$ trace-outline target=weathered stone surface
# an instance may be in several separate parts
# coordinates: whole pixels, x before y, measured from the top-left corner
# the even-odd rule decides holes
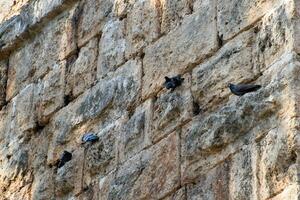
[[[102,35],[99,46],[98,69],[97,74],[98,78],[100,78],[104,76],[109,72],[113,71],[123,63],[125,62],[126,42],[125,37],[124,39],[125,33],[125,24],[123,19],[123,21],[117,20],[109,20],[105,26],[104,26]]]
[[[144,98],[151,96],[161,88],[164,81],[164,76],[167,76],[175,74],[181,74],[189,70],[195,64],[214,52],[218,46],[216,25],[214,8],[213,4],[204,5],[200,10],[188,16],[183,20],[182,25],[178,27],[152,45],[151,45],[145,49],[145,55],[143,64],[144,70],[143,82],[144,82],[142,93]]]
[[[276,7],[276,4],[279,4],[280,1],[276,0],[267,1],[261,0],[247,0],[243,1],[235,0],[234,1],[230,0],[217,0],[217,8],[218,12],[217,16],[218,28],[220,37],[227,41],[228,40],[243,30],[252,25],[268,12],[272,8]]]
[[[6,89],[7,79],[8,65],[7,61],[0,61],[0,110],[5,103],[6,101]]]
[[[26,136],[25,133],[29,131],[35,130],[37,123],[36,101],[37,100],[35,91],[37,87],[36,86],[35,84],[31,84],[27,86],[17,95],[17,96],[12,99],[12,103],[11,107],[12,111],[11,127],[10,132],[19,135]]]
[[[126,58],[131,57],[138,52],[147,45],[159,37],[160,33],[160,12],[158,8],[159,1],[153,1],[135,0],[131,10],[128,10],[127,14],[126,35],[128,49],[126,52]],[[129,4],[131,3],[129,0]]]
[[[235,141],[240,137],[246,135],[255,125],[253,124],[263,123],[278,111],[279,107],[279,103],[274,98],[271,102],[268,98],[273,87],[271,87],[255,94],[246,95],[240,98],[235,98],[234,101],[230,102],[225,106],[213,114],[208,115],[204,118],[199,118],[194,120],[184,128],[182,138],[182,155],[183,161],[182,176],[184,181],[188,181],[197,177],[197,171],[199,167],[194,168],[193,165],[197,165],[196,161],[199,159],[215,153],[219,152],[229,144]]]
[[[26,46],[18,50],[10,56],[9,68],[8,73],[8,78],[7,95],[6,99],[9,100],[13,97],[23,88],[28,84],[34,82],[43,77],[57,65],[59,61],[64,59],[68,54],[76,49],[74,35],[70,34],[68,29],[66,27],[70,26],[71,21],[67,12],[59,18],[57,18],[49,24],[43,29],[41,34],[33,40],[28,42]]]
[[[151,145],[150,136],[150,130],[151,126],[150,122],[152,119],[153,100],[149,98],[145,103],[138,107],[128,121],[124,124],[120,131],[119,138],[119,145],[118,143],[119,148],[120,160],[124,162],[139,152],[147,146]]]
[[[0,24],[0,199],[51,199],[73,200],[110,199],[145,199],[185,200],[189,199],[278,200],[299,198],[299,160],[300,145],[299,128],[300,76],[299,35],[300,3],[295,0],[242,0],[184,0],[180,1],[160,0],[17,0],[0,4],[10,6],[0,9],[0,20],[9,19]],[[257,92],[238,97],[231,94],[226,86],[229,82],[259,84],[263,86]],[[179,75],[185,79],[182,85],[171,91],[163,88],[164,77]],[[64,149],[73,153],[73,159],[57,170],[56,163]],[[99,138],[98,142],[82,144],[82,136],[89,132],[96,134]]]
[[[73,63],[68,66],[68,71],[66,75],[67,77],[67,89],[66,93],[74,98],[75,98],[86,90],[88,89],[95,83],[96,79],[96,75],[95,73],[97,69],[97,65],[96,64],[98,52],[97,53],[98,47],[97,49],[98,43],[98,39],[94,38],[95,39],[90,40],[88,44],[80,49],[80,51],[77,59]]]
[[[173,29],[180,24],[185,15],[189,14],[193,11],[191,9],[192,5],[192,1],[190,0],[177,1],[167,0],[161,0],[162,14],[161,31],[164,33],[166,33]]]
[[[55,177],[55,193],[58,198],[60,198],[66,194],[72,191],[75,195],[81,192],[83,188],[82,187],[83,163],[84,164],[83,159],[84,161],[84,152],[83,147],[72,152],[72,159],[63,166],[62,167],[57,169],[57,173]]]
[[[114,179],[110,183],[110,187],[108,191],[107,198],[110,199],[158,199],[163,197],[179,186],[179,152],[177,148],[178,140],[178,134],[174,133],[151,148],[134,157],[120,167]],[[143,187],[139,186],[143,185]]]
[[[78,25],[77,32],[78,40],[78,44],[80,47],[87,43],[89,39],[101,33],[104,25],[107,21],[108,17],[112,10],[113,2],[112,0],[85,0],[81,2],[81,9],[80,13],[78,17]]]
[[[117,142],[115,133],[118,129],[119,127],[115,125],[112,125],[103,130],[98,134],[99,136],[99,141],[94,144],[93,144],[86,149],[85,171],[88,172],[90,176],[101,175],[103,175],[102,176],[106,174],[116,167],[117,161],[117,149],[116,142]]]
[[[74,136],[72,130],[80,125],[88,121],[99,118],[101,115],[104,119],[112,114],[113,118],[110,120],[116,120],[122,116],[126,110],[133,106],[139,100],[139,93],[141,86],[141,62],[138,60],[131,60],[126,63],[115,72],[113,77],[107,77],[81,95],[76,101],[63,108],[55,115],[50,126],[55,130],[53,136],[54,136],[48,155],[48,164],[52,163],[58,158],[58,151],[60,151],[63,145],[70,142]],[[109,124],[111,121],[107,119],[106,123]]]
[[[253,46],[252,42],[254,35],[253,31],[251,30],[240,35],[228,43],[214,56],[204,63],[194,68],[192,75],[192,91],[194,99],[199,105],[202,111],[210,111],[214,109],[214,106],[220,107],[228,97],[230,93],[228,86],[229,83],[246,83],[257,78],[260,74],[260,70],[258,67],[254,66],[252,54],[253,50]]]
[[[297,200],[299,199],[299,189],[297,185],[291,185],[286,188],[279,194],[274,197],[273,197],[269,200],[280,200],[284,199]]]
[[[39,84],[39,100],[37,104],[37,111],[39,124],[42,125],[46,124],[49,122],[49,118],[58,110],[64,105],[64,101],[65,81],[65,71],[66,63],[62,62],[54,66],[52,71],[51,71],[43,78]]]
[[[184,80],[182,86],[176,88],[174,92],[167,91],[166,89],[163,91],[154,103],[153,110],[153,121],[151,135],[151,141],[154,143],[163,137],[164,137],[175,130],[183,124],[187,122],[192,119],[193,115],[192,111],[193,109],[193,101],[191,93],[189,89],[191,84],[191,76],[188,74],[183,76]]]
[[[54,194],[53,196],[54,186],[54,182],[53,178],[54,174],[52,169],[50,170],[44,170],[43,173],[39,172],[40,173],[36,173],[36,178],[33,183],[32,188],[32,198],[38,200],[43,200],[45,199],[54,200],[55,198]]]
[[[201,175],[196,184],[191,184],[187,186],[187,199],[190,200],[204,199],[208,200],[229,199],[229,173],[230,165],[229,161],[225,161],[214,168],[202,174]]]
[[[258,180],[261,186],[259,192],[259,198],[264,199],[269,198],[273,196],[281,191],[292,183],[297,180],[293,180],[294,174],[297,174],[296,160],[296,156],[289,147],[289,140],[286,129],[284,125],[280,125],[278,128],[270,130],[267,134],[265,138],[261,140],[258,144],[259,151],[259,155],[258,174],[257,173]]]
[[[38,1],[31,1],[26,4],[24,0],[23,5],[19,13],[14,13],[18,15],[16,15],[7,20],[2,24],[0,26],[0,49],[1,53],[0,57],[9,55],[9,51],[15,50],[15,48],[20,46],[23,41],[32,37],[32,34],[38,31],[44,27],[45,22],[49,22],[49,19],[52,19],[56,16],[61,13],[75,3],[78,0],[56,0],[51,2],[44,0]],[[15,3],[18,2],[19,5],[20,0],[13,2]],[[69,30],[68,34],[71,32]]]
[[[291,23],[290,19],[294,17],[295,9],[293,5],[293,1],[287,1],[272,12],[264,17],[260,23],[258,23],[257,30],[257,37],[255,43],[256,61],[260,66],[260,68],[264,68],[269,66],[273,63],[275,59],[283,55],[284,53],[293,49],[294,44],[293,40],[294,30],[293,24]]]
[[[252,163],[255,163],[254,159],[251,154],[253,150],[250,145],[246,146],[239,152],[235,155],[232,156],[231,165],[229,171],[229,191],[230,199],[236,200],[243,199],[248,199],[251,197],[255,198],[255,194],[252,187],[255,177],[253,174],[253,168]]]

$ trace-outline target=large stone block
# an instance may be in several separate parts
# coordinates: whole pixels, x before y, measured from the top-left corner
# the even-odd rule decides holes
[[[258,150],[258,157],[257,155],[258,162],[258,166],[257,177],[260,184],[260,187],[258,191],[259,198],[266,199],[272,197],[282,191],[287,187],[293,183],[297,183],[297,173],[298,173],[296,160],[297,156],[291,147],[292,147],[291,142],[289,137],[290,131],[286,128],[289,123],[288,120],[285,123],[283,120],[282,124],[279,124],[277,128],[271,129],[267,134],[262,140],[258,142],[257,146]]]
[[[261,22],[259,22],[256,28],[257,36],[256,36],[254,52],[256,56],[254,58],[255,64],[259,66],[263,69],[270,66],[277,59],[281,57],[284,53],[292,51],[297,39],[294,39],[296,34],[294,29],[296,29],[293,25],[293,18],[296,18],[295,13],[295,9],[293,1],[286,1],[280,6],[273,10],[267,15],[262,18]]]
[[[37,124],[37,114],[36,109],[37,99],[36,92],[35,92],[37,88],[36,84],[30,84],[25,87],[17,96],[12,99],[12,104],[11,106],[12,112],[11,116],[12,118],[10,122],[10,128],[11,126],[10,132],[15,134],[17,135],[21,135],[26,136],[26,133],[32,131],[36,128]]]
[[[113,19],[113,20],[108,21],[106,25],[104,26],[102,35],[100,41],[99,48],[98,67],[97,74],[98,78],[100,78],[104,76],[109,72],[113,71],[118,67],[125,62],[126,43],[125,34],[125,25],[124,21],[126,20],[121,21]]]
[[[107,174],[112,170],[116,168],[117,164],[117,150],[116,141],[117,143],[116,137],[117,137],[116,133],[118,130],[118,126],[113,125],[109,125],[111,126],[104,128],[99,134],[98,132],[99,139],[96,143],[88,147],[87,147],[86,151],[85,168],[85,172],[86,176],[90,176],[85,178],[87,182],[86,183],[90,182],[89,181],[88,179],[92,180],[92,176],[103,176]]]
[[[73,52],[76,48],[76,46],[74,38],[74,34],[72,34],[73,29],[69,27],[72,21],[69,17],[69,11],[60,16],[53,20],[44,28],[42,30],[40,34],[32,40],[27,41],[23,47],[13,53],[10,57],[8,76],[7,95],[6,99],[9,100],[13,97],[23,88],[28,84],[34,82],[43,77],[50,71],[62,60],[71,52]]]
[[[161,38],[156,42],[145,49],[145,55],[143,64],[144,68],[143,85],[143,98],[146,98],[158,92],[162,87],[164,80],[164,76],[167,76],[177,74],[181,74],[191,69],[194,65],[213,53],[218,47],[217,34],[215,16],[215,9],[213,4],[203,5],[203,6],[200,10],[188,16],[182,21],[182,25],[178,27],[165,36]]]
[[[56,113],[50,125],[54,129],[53,136],[54,136],[48,154],[48,164],[50,164],[56,159],[58,155],[57,153],[61,146],[72,141],[72,130],[88,121],[93,122],[94,119],[100,118],[104,119],[105,123],[109,124],[114,120],[118,119],[137,103],[140,97],[141,81],[141,61],[137,60],[130,60],[122,66],[113,74],[114,76],[103,79],[94,86],[81,95],[80,97]],[[105,117],[112,117],[112,119],[105,119]]]
[[[180,182],[179,167],[179,163],[178,134],[172,133],[168,138],[164,139],[154,146],[129,160],[120,167],[114,178],[106,179],[107,180],[105,184],[110,184],[109,188],[103,187],[106,192],[107,199],[160,199],[179,186]]]
[[[230,199],[229,196],[229,183],[230,185],[229,179],[230,161],[226,160],[214,168],[206,172],[203,172],[195,184],[189,184],[187,187],[187,199],[190,200],[196,200],[200,199],[211,200]]]
[[[99,39],[95,38],[90,40],[88,44],[81,48],[78,57],[74,62],[69,65],[68,66],[68,72],[66,73],[67,85],[67,89],[66,93],[70,96],[74,98],[75,98],[86,90],[88,89],[95,83],[96,79],[96,75],[95,73],[97,69],[97,64],[96,66],[97,61],[98,49],[98,40]]]
[[[93,37],[100,34],[102,31],[103,27],[108,20],[113,6],[113,1],[111,0],[85,0],[81,2],[81,6],[80,11],[78,18],[78,26],[77,30],[78,42],[79,47],[83,46],[86,43]]]
[[[161,0],[162,13],[162,17],[161,28],[162,33],[166,33],[173,29],[180,24],[182,20],[186,15],[191,14],[192,10],[191,9],[192,5],[192,1],[188,0],[179,1],[165,0]],[[203,5],[205,3],[211,2],[212,1],[202,1]]]
[[[128,120],[122,127],[120,131],[119,137],[119,154],[121,162],[123,162],[127,160],[151,144],[150,137],[149,139],[152,119],[153,100],[149,99],[144,103],[137,108],[136,109],[133,114]]]
[[[37,110],[38,120],[40,125],[44,125],[48,123],[51,116],[58,110],[62,107],[64,106],[64,102],[65,82],[65,70],[66,64],[64,61],[60,63],[55,65],[51,71],[44,77],[40,81],[38,87],[39,93],[39,97],[37,105]]]
[[[142,49],[153,41],[160,36],[160,13],[158,7],[158,1],[153,1],[135,0],[133,6],[132,4],[132,9],[127,12],[126,27],[126,32],[127,38],[126,36],[127,44],[128,48],[126,52],[126,58],[130,58]]]
[[[279,98],[269,98],[275,87],[269,87],[255,94],[247,95],[240,98],[238,97],[233,100],[216,112],[205,116],[204,118],[195,118],[191,123],[187,124],[183,130],[182,139],[182,160],[183,158],[182,177],[184,182],[189,182],[199,175],[199,169],[201,169],[205,163],[198,165],[198,161],[208,157],[211,155],[215,155],[227,146],[235,141],[239,138],[243,137],[259,124],[262,124],[271,119],[280,108]]]
[[[187,74],[183,76],[184,80],[183,84],[172,92],[166,90],[163,90],[159,97],[158,97],[154,103],[153,110],[153,118],[151,136],[151,141],[154,143],[164,137],[192,119],[193,115],[193,100],[190,89],[191,83],[191,75]]]
[[[249,199],[251,197],[255,197],[254,181],[255,177],[253,166],[256,162],[254,156],[252,155],[254,146],[248,145],[249,146],[244,146],[241,150],[231,157],[231,165],[229,171],[230,176],[229,181],[229,189],[230,199],[235,200],[245,199]]]
[[[230,39],[242,31],[246,29],[252,25],[260,19],[269,11],[281,2],[278,0],[272,0],[268,1],[260,0],[247,0],[243,1],[237,0],[231,1],[233,0],[217,0],[217,8],[218,12],[217,17],[219,36],[226,41]]]
[[[67,195],[68,193],[72,192],[76,195],[82,192],[82,182],[84,160],[84,152],[83,148],[75,149],[72,153],[72,159],[63,166],[62,167],[57,169],[57,173],[55,176],[54,182],[55,186],[55,195],[60,198]]]
[[[16,95],[30,80],[33,74],[34,70],[32,63],[33,61],[31,56],[33,56],[33,46],[32,44],[28,44],[27,46],[18,50],[11,54],[9,61],[7,86],[6,91],[6,100],[8,101]]]
[[[43,170],[43,172],[36,172],[35,174],[35,178],[32,184],[32,189],[31,194],[33,199],[39,200],[43,200],[47,199],[51,200],[55,200],[55,197],[53,193],[55,187],[54,184],[53,178],[54,174],[52,169],[48,170]]]
[[[217,54],[212,57],[206,62],[194,68],[192,75],[192,91],[194,99],[199,105],[202,111],[210,111],[216,108],[221,107],[228,98],[230,91],[228,88],[228,83],[245,83],[257,79],[260,75],[260,69],[253,64],[253,42],[252,42],[255,36],[252,29],[238,36],[228,43],[217,52]]]

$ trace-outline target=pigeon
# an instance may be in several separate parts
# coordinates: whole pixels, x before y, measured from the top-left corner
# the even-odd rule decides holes
[[[228,83],[228,86],[232,93],[238,96],[243,96],[245,94],[250,92],[254,92],[260,89],[261,87],[261,85],[244,84],[239,84],[235,85],[230,83],[229,85]]]
[[[66,151],[64,151],[60,159],[57,167],[60,168],[64,166],[65,164],[65,163],[69,162],[72,158],[72,154],[70,152]]]
[[[89,133],[84,134],[82,138],[82,142],[83,144],[89,142],[93,143],[99,140],[99,137],[93,133],[89,132]]]
[[[181,78],[181,75],[177,75],[177,76],[170,78],[166,76],[165,78],[165,82],[164,85],[166,88],[167,89],[171,89],[171,91],[174,91],[175,88],[181,85],[184,80],[184,78]]]

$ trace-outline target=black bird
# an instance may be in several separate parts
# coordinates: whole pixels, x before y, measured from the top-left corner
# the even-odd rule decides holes
[[[177,75],[177,76],[170,78],[166,76],[165,78],[165,82],[164,85],[166,88],[167,89],[171,89],[171,91],[174,91],[175,88],[181,85],[184,80],[184,78],[181,78],[181,75]]]
[[[238,84],[236,85],[229,83],[228,86],[232,93],[238,96],[242,96],[247,93],[252,92],[254,92],[260,89],[261,87],[261,85],[244,84]]]
[[[65,163],[69,162],[72,158],[72,154],[70,152],[66,151],[64,151],[60,159],[58,164],[58,168],[60,168],[65,165]]]
[[[82,138],[82,142],[83,144],[88,142],[93,143],[99,140],[99,137],[93,133],[89,132],[89,133],[84,134]]]

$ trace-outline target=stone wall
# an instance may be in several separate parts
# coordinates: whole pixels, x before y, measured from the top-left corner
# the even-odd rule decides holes
[[[178,200],[296,200],[300,198],[300,136],[300,4],[298,0],[81,0],[19,0],[0,4],[0,199],[15,200],[99,199],[122,200],[147,199]],[[227,87],[228,82],[239,83],[256,83],[264,86],[259,91],[239,97],[232,95]],[[185,79],[181,86],[172,91],[163,88],[164,77],[181,74]],[[99,141],[93,144],[81,145],[81,137],[87,132],[95,132],[99,137]],[[59,169],[55,165],[64,150],[72,152],[72,159]]]

